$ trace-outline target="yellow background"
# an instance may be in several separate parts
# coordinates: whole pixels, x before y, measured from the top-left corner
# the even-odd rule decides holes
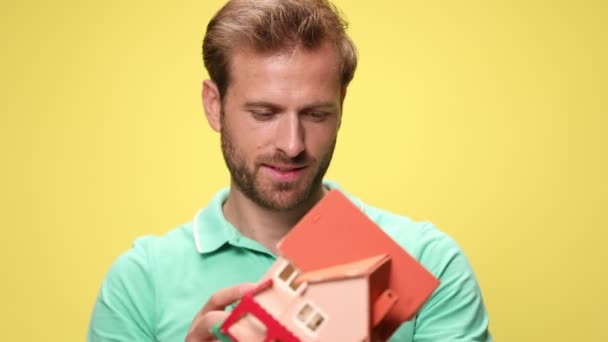
[[[604,1],[440,1],[338,0],[352,25],[350,31],[360,50],[360,68],[349,91],[339,143],[329,177],[369,203],[420,219],[431,220],[458,240],[473,263],[489,310],[493,334],[500,341],[608,341],[606,281],[608,210],[607,153],[608,7]],[[219,148],[219,138],[206,125],[199,100],[200,83],[206,76],[200,57],[200,44],[206,23],[222,1],[30,1],[3,1],[0,8],[0,153],[1,157],[0,192],[2,238],[0,308],[3,341],[82,341],[98,287],[110,263],[139,235],[163,232],[189,220],[228,179]]]

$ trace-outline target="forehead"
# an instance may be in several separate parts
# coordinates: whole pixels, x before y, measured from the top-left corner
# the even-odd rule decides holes
[[[300,46],[280,51],[270,52],[261,52],[250,50],[237,50],[232,53],[230,64],[230,77],[228,92],[234,95],[249,96],[293,96],[297,95],[308,96],[319,96],[332,97],[340,93],[340,64],[339,53],[336,47],[329,43],[325,43],[314,49],[307,49]]]

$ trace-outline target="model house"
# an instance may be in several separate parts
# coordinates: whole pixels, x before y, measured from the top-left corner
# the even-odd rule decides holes
[[[404,322],[413,318],[422,305],[438,285],[438,280],[409,255],[345,197],[335,189],[324,197],[292,230],[278,245],[281,255],[254,289],[246,294],[221,326],[220,331],[234,341],[369,341],[373,339],[386,339]]]

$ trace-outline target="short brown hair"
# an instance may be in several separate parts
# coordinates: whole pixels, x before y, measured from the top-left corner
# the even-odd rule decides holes
[[[344,89],[353,78],[357,63],[357,55],[355,46],[345,31],[348,25],[336,7],[327,0],[229,0],[209,22],[203,42],[203,60],[210,77],[217,84],[221,97],[225,94],[230,79],[229,70],[231,52],[238,48],[247,48],[265,52],[279,51],[300,46],[309,49],[314,49],[327,41],[334,43],[339,52],[341,68],[341,85]]]

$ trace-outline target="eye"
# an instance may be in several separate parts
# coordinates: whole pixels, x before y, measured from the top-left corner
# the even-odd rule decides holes
[[[310,111],[305,114],[312,120],[315,121],[322,121],[326,119],[330,114],[329,112],[323,111]]]
[[[273,118],[275,113],[271,111],[265,110],[250,110],[250,112],[254,118],[255,119],[260,121],[264,121],[269,120]]]

